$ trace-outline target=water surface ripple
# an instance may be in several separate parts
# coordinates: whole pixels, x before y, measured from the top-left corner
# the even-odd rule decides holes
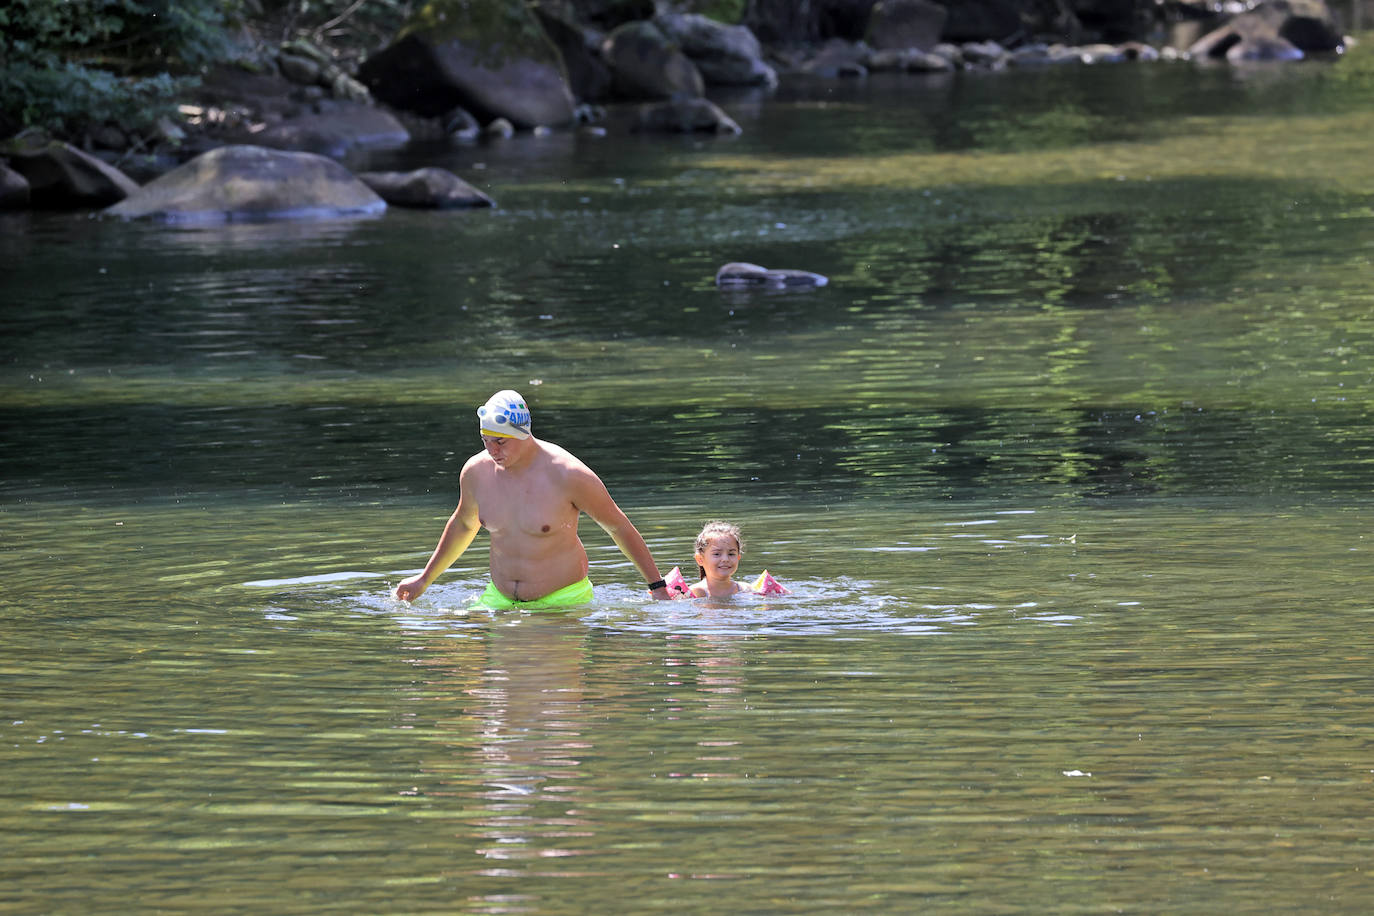
[[[1339,62],[1276,68],[1134,67],[811,83],[719,98],[746,130],[739,138],[630,138],[616,109],[604,140],[568,133],[425,152],[494,195],[496,209],[329,223],[170,227],[37,214],[0,215],[0,541],[6,573],[0,646],[0,910],[19,912],[906,913],[1362,913],[1368,908],[1374,719],[1369,524],[1374,477],[1371,61],[1361,45]],[[692,571],[691,538],[712,517],[744,525],[743,577],[769,569],[793,594],[654,604],[605,533],[584,524],[597,600],[560,614],[485,613],[469,601],[485,585],[486,537],[413,606],[391,601],[389,587],[423,564],[456,500],[459,468],[478,447],[471,411],[502,386],[527,394],[539,433],[588,459],[644,534],[661,566]],[[821,271],[832,283],[815,291],[722,293],[711,279],[731,259]]]

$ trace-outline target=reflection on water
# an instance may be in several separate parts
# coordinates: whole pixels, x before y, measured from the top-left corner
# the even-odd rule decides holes
[[[432,906],[494,912],[516,899],[537,912],[594,907],[614,878],[636,912],[644,900],[710,909],[720,880],[748,908],[842,909],[859,886],[884,909],[967,906],[970,895],[1051,910],[1084,892],[1160,910],[1224,895],[1243,911],[1265,911],[1280,881],[1287,900],[1325,893],[1339,912],[1362,907],[1363,793],[1374,767],[1362,737],[1374,718],[1362,680],[1367,658],[1363,513],[1338,507],[1281,513],[1180,506],[1008,508],[855,504],[825,514],[749,510],[750,562],[772,568],[797,594],[716,602],[647,603],[612,545],[592,538],[596,605],[553,616],[466,611],[465,602],[484,582],[479,565],[455,570],[412,607],[391,602],[386,590],[418,557],[410,514],[305,506],[89,514],[67,529],[7,512],[26,572],[61,559],[72,574],[59,583],[25,575],[7,599],[6,673],[13,710],[0,743],[12,804],[0,818],[20,869],[65,874],[64,891],[21,877],[17,899],[35,907],[114,909],[131,894],[165,907],[253,905],[302,913],[336,901],[367,910],[389,909],[399,890]],[[686,549],[696,521],[673,509],[639,513],[660,557]],[[109,600],[111,560],[149,593]],[[267,890],[264,874],[313,888],[308,900]],[[138,532],[132,551],[116,547],[129,526]],[[75,532],[94,552],[63,549]]]
[[[873,912],[1363,912],[1368,898],[1370,583],[1367,556],[1373,446],[1368,63],[1248,71],[1162,67],[792,86],[768,101],[746,94],[723,100],[747,130],[742,137],[609,140],[573,136],[449,150],[449,164],[498,198],[498,209],[345,222],[174,228],[25,214],[0,217],[0,513],[4,548],[1,905],[28,912],[182,911]],[[691,537],[709,517],[740,521],[750,544],[742,575],[769,568],[794,594],[653,604],[609,538],[584,525],[597,601],[561,615],[493,613],[469,607],[486,582],[485,539],[414,606],[391,601],[388,588],[422,563],[456,499],[458,469],[479,446],[469,419],[491,390],[509,385],[528,395],[539,432],[589,460],[645,535],[661,566],[690,565]],[[723,294],[710,279],[727,259],[817,270],[833,281],[821,290]]]
[[[515,621],[494,627],[482,645],[487,657],[478,659],[452,652],[423,659],[427,668],[440,664],[450,679],[456,676],[467,699],[462,714],[474,729],[474,759],[457,766],[461,787],[476,777],[482,784],[476,795],[483,800],[487,815],[475,823],[481,845],[473,852],[490,863],[477,874],[499,878],[515,873],[505,863],[528,862],[533,874],[555,877],[585,875],[588,865],[561,861],[585,854],[580,839],[595,837],[590,825],[569,812],[579,804],[578,782],[583,755],[596,749],[586,740],[585,699],[582,687],[582,628],[555,615]],[[446,689],[445,679],[429,684],[428,689]],[[445,771],[444,762],[436,762],[436,772]],[[481,671],[476,683],[471,683],[475,671]]]

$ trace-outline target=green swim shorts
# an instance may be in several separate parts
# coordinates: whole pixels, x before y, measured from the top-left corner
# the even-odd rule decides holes
[[[521,609],[533,611],[552,610],[577,606],[591,602],[594,598],[593,587],[589,578],[584,578],[537,599],[526,601],[518,601],[508,598],[495,587],[494,583],[490,582],[473,606],[494,610]]]

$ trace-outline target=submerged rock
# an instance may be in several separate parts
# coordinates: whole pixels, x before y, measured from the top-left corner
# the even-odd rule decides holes
[[[313,153],[281,151],[252,146],[226,146],[204,154],[145,185],[134,194],[103,212],[124,219],[154,218],[174,222],[220,222],[250,220],[340,218],[379,214],[387,209],[385,201],[336,161]]]
[[[742,132],[738,124],[715,104],[703,98],[690,98],[642,106],[632,129],[637,132],[656,132],[685,133],[704,132],[738,134]]]
[[[445,209],[491,207],[495,205],[491,198],[448,170],[436,167],[427,167],[408,172],[362,172],[356,176],[389,204],[403,207],[427,209]]]
[[[730,262],[718,269],[715,279],[716,285],[722,287],[740,287],[757,286],[777,288],[786,287],[822,287],[828,285],[828,277],[808,271],[793,269],[771,269],[747,262]]]

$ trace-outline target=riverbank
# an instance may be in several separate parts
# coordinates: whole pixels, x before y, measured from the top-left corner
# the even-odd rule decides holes
[[[133,137],[113,123],[89,134],[80,145],[31,134],[7,142],[0,165],[0,205],[9,208],[102,208],[123,200],[142,185],[211,150],[237,145],[316,154],[347,163],[351,154],[412,144],[497,142],[519,131],[582,130],[606,135],[605,107],[635,106],[636,114],[611,128],[642,132],[740,132],[739,124],[709,96],[747,85],[770,91],[792,78],[849,80],[893,72],[922,77],[971,70],[1005,71],[1052,66],[1148,65],[1184,61],[1240,66],[1337,54],[1347,42],[1323,2],[1275,0],[1240,15],[1190,19],[1194,27],[1171,33],[1191,40],[1187,47],[1141,41],[1066,43],[1053,35],[1017,34],[998,42],[988,35],[957,43],[944,40],[952,27],[946,11],[922,0],[873,7],[861,39],[832,37],[823,42],[764,46],[746,25],[725,25],[700,15],[663,11],[601,31],[589,23],[538,14],[556,54],[510,55],[497,65],[481,57],[481,47],[440,33],[414,34],[368,54],[302,39],[281,40],[282,24],[245,30],[237,61],[213,67],[178,107],[179,120],[160,123],[157,137]],[[1082,24],[1062,24],[1066,33],[1082,35]]]

